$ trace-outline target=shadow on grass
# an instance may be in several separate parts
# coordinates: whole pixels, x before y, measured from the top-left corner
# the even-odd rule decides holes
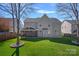
[[[5,42],[4,41],[0,41],[0,46],[3,46]]]
[[[29,41],[36,42],[38,41],[45,40],[45,38],[41,38],[35,37],[22,37],[21,40]]]
[[[56,38],[52,40],[51,38],[50,40],[51,42],[62,43],[63,44],[74,45],[72,42],[73,38],[67,37],[64,37],[60,38]]]
[[[44,40],[48,40],[52,42],[61,43],[63,44],[74,45],[72,42],[72,40],[75,38],[67,37],[55,38],[44,38],[32,37],[26,37],[28,38],[25,37],[20,40],[22,40],[35,42]],[[76,44],[75,46],[77,46]]]
[[[15,56],[16,52],[16,49],[12,54],[11,56]]]

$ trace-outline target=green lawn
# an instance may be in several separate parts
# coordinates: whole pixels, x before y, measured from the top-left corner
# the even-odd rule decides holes
[[[20,41],[23,41],[25,43],[24,46],[20,47],[20,55],[23,56],[53,56],[56,55],[54,56],[58,55],[56,56],[63,55],[70,55],[68,56],[73,55],[79,55],[79,46],[73,45],[71,42],[71,40],[74,38],[24,38]],[[1,42],[0,43],[0,56],[11,56],[15,50],[15,48],[10,48],[10,45],[16,42],[16,39],[12,39],[10,40],[5,41]]]

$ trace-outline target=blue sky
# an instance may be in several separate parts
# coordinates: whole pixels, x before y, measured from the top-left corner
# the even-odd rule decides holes
[[[37,11],[36,9],[36,13],[33,13],[29,16],[34,18],[38,17],[43,16],[41,15],[46,14],[50,17],[56,16],[56,4],[44,3],[38,3],[40,4],[35,4],[31,7],[38,9]]]
[[[37,11],[36,9],[36,12],[29,15],[28,17],[36,18],[40,17],[44,14],[47,14],[49,18],[54,18],[52,17],[57,18],[61,21],[65,20],[59,15],[58,14],[56,10],[57,10],[56,4],[54,3],[39,3],[37,4],[32,5],[32,7],[38,9]]]
[[[35,10],[35,12],[28,15],[28,17],[32,18],[36,18],[40,17],[44,14],[47,14],[49,18],[54,18],[52,17],[57,18],[61,21],[65,20],[60,16],[62,15],[58,15],[57,10],[56,12],[57,8],[55,3],[36,3],[38,4],[33,4],[32,7],[38,10]],[[9,17],[7,18],[12,17],[6,13],[2,12],[1,14],[5,14],[5,17]],[[23,22],[23,19],[22,20]]]

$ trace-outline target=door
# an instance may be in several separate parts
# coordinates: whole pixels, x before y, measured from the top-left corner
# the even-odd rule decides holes
[[[43,30],[43,37],[48,37],[48,30]]]

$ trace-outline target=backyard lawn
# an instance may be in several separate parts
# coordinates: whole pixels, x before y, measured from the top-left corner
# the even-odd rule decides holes
[[[73,55],[75,55],[73,56],[79,55],[79,46],[73,45],[71,42],[72,39],[73,41],[73,38],[61,37],[63,38],[24,38],[20,40],[23,41],[25,43],[24,46],[20,47],[20,56],[55,56],[66,55],[70,55],[68,56]],[[15,48],[10,48],[10,45],[16,42],[16,38],[14,39],[9,40],[1,42],[0,43],[0,56],[11,56],[15,50]]]

